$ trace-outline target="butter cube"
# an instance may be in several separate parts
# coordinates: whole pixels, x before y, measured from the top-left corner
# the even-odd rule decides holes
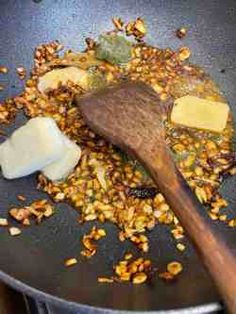
[[[59,159],[52,163],[42,169],[43,174],[51,180],[54,181],[60,180],[64,179],[71,173],[78,162],[81,156],[81,151],[80,147],[65,136],[64,137],[64,145],[65,147],[63,156]]]
[[[37,117],[29,120],[26,124],[14,131],[10,138],[5,141],[0,147],[0,160],[3,176],[8,179],[13,179],[25,176],[37,171],[61,158],[64,153],[64,139],[63,135],[52,118],[42,117]]]
[[[229,112],[229,107],[227,103],[213,101],[193,96],[188,95],[182,97],[175,100],[173,108],[171,114],[171,122],[182,125],[188,127],[196,128],[221,133],[226,126],[227,121]]]

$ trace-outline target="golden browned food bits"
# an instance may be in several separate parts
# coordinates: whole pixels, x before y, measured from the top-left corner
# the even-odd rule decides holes
[[[17,195],[17,199],[21,201],[25,201],[26,199],[26,197],[22,195]]]
[[[236,227],[236,219],[232,219],[228,222],[228,226],[231,227]]]
[[[180,243],[179,242],[176,246],[179,251],[182,252],[186,249],[186,246],[184,244]]]
[[[135,21],[134,26],[134,31],[138,32],[137,33],[137,36],[143,37],[146,33],[147,30],[146,29],[145,23],[144,23],[143,19],[139,18]]]
[[[26,69],[24,67],[20,66],[19,68],[18,66],[16,70],[19,77],[19,78],[23,80],[26,76]]]
[[[82,241],[83,246],[84,244],[85,249],[81,251],[81,255],[86,257],[89,258],[96,254],[97,250],[97,246],[95,243],[95,241],[97,241],[106,236],[106,232],[105,229],[98,229],[95,225],[90,232],[89,234],[83,236]]]
[[[13,236],[17,236],[21,234],[21,230],[19,228],[15,227],[10,227],[9,230],[10,235]]]
[[[8,220],[5,218],[0,218],[0,226],[8,226]]]
[[[134,37],[138,39],[142,39],[146,34],[147,31],[146,26],[143,19],[139,17],[134,21],[132,21],[126,24],[125,29],[127,37],[128,36],[133,35]]]
[[[133,276],[132,281],[134,284],[140,284],[144,283],[147,279],[147,275],[143,272],[139,272],[141,273],[137,273]]]
[[[124,260],[129,260],[133,257],[132,253],[126,253],[124,257],[126,259]]]
[[[27,206],[14,208],[9,209],[9,213],[11,217],[12,217],[19,222],[20,222],[24,225],[30,225],[30,221],[29,218],[33,218],[35,219],[37,223],[41,223],[42,219],[48,218],[54,214],[54,206],[47,200],[45,199],[41,199],[43,200],[38,200],[33,202]],[[21,196],[21,200],[24,200],[24,196],[23,199]]]
[[[70,258],[66,260],[64,264],[65,264],[66,267],[69,267],[74,265],[78,263],[77,259],[75,258]]]
[[[170,274],[175,276],[179,274],[181,271],[182,273],[183,268],[182,264],[178,262],[175,261],[170,263],[167,266],[167,270]]]
[[[123,29],[124,22],[120,19],[122,18],[112,18],[112,21],[117,30],[122,31]]]
[[[171,281],[175,278],[174,277],[171,273],[167,272],[163,272],[159,274],[159,277],[164,280],[167,281]]]
[[[176,241],[184,239],[184,230],[162,194],[158,193],[153,199],[141,199],[128,196],[127,189],[142,186],[154,186],[153,181],[137,161],[132,161],[124,154],[118,151],[104,140],[96,136],[87,126],[77,107],[72,103],[75,95],[83,95],[87,92],[77,84],[69,81],[44,95],[40,94],[37,89],[38,79],[52,69],[69,66],[77,66],[86,71],[90,69],[98,71],[99,78],[103,77],[108,84],[116,83],[125,78],[135,81],[141,81],[153,87],[160,98],[167,103],[166,115],[169,111],[168,101],[189,95],[217,102],[226,101],[213,81],[198,67],[187,62],[191,52],[189,48],[183,47],[178,51],[149,46],[146,42],[131,44],[131,58],[127,64],[118,65],[96,59],[94,50],[97,43],[92,39],[87,39],[87,50],[82,53],[67,51],[60,57],[57,53],[64,47],[57,41],[39,45],[34,52],[34,67],[21,95],[6,100],[0,107],[0,122],[5,125],[12,122],[18,110],[23,109],[27,117],[46,116],[55,119],[60,129],[73,140],[82,144],[83,150],[80,162],[68,178],[63,182],[51,182],[41,173],[38,178],[38,189],[45,192],[56,202],[67,201],[80,213],[79,224],[90,221],[109,222],[116,224],[119,229],[119,241],[130,240],[141,252],[148,252],[149,240],[145,232],[161,224],[170,225],[170,233]],[[224,222],[231,227],[236,227],[236,219],[228,218],[222,210],[227,204],[218,191],[224,173],[235,175],[236,171],[233,161],[231,144],[233,131],[231,114],[222,133],[217,135],[208,131],[180,127],[171,122],[167,115],[164,116],[165,122],[166,141],[174,156],[176,165],[194,192],[202,203],[207,205],[211,219]],[[141,281],[153,274],[152,262],[143,258],[134,258],[130,252],[114,266],[114,273],[112,277],[101,276],[97,279],[100,283]],[[30,224],[29,218],[35,219],[38,223],[54,213],[52,205],[39,201],[26,207],[21,207],[11,212],[24,225]],[[116,30],[133,36],[137,41],[141,40],[146,32],[146,24],[139,18],[124,25],[118,17],[113,19]],[[97,240],[106,233],[100,229],[84,235],[82,242],[84,247],[81,254],[89,258],[97,253]],[[167,271],[155,275],[167,281],[174,280],[182,265],[172,267]],[[176,247],[181,253],[184,249],[184,244],[176,242]],[[181,27],[179,36],[185,35],[185,30]],[[94,166],[99,163],[100,170]],[[25,217],[29,209],[31,214]]]
[[[4,66],[0,66],[0,73],[4,74],[8,73],[8,68]]]
[[[105,277],[98,277],[98,282],[101,283],[113,283],[114,281],[114,279]]]
[[[176,36],[180,39],[184,38],[185,37],[187,33],[187,29],[184,27],[182,27],[176,30]]]
[[[184,61],[188,59],[189,59],[189,58],[191,55],[191,50],[187,47],[183,47],[179,49],[178,54],[180,61]]]

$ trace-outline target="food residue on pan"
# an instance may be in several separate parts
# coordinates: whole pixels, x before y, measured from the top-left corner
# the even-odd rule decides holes
[[[105,229],[99,229],[95,227],[94,226],[89,234],[85,234],[82,239],[82,243],[85,248],[85,249],[81,251],[81,255],[86,257],[87,258],[91,258],[94,254],[95,256],[97,249],[97,245],[94,243],[107,235]]]
[[[0,218],[0,226],[2,227],[5,226],[3,227],[8,226],[8,220],[5,218]]]
[[[66,267],[70,267],[78,263],[78,260],[75,258],[70,258],[64,261],[66,262],[64,263]]]
[[[124,259],[118,262],[118,264],[114,266],[114,273],[115,274],[110,277],[98,277],[98,282],[102,283],[123,282],[131,282],[134,284],[141,284],[145,282],[150,279],[150,278],[153,274],[154,270],[152,264],[152,263],[149,259],[145,259],[142,257],[135,259],[133,257],[131,253],[125,255]]]
[[[179,39],[183,39],[187,34],[187,28],[183,27],[180,27],[180,28],[176,30],[176,35]]]
[[[24,225],[31,225],[31,219],[35,219],[37,223],[40,223],[43,219],[48,218],[54,214],[54,207],[48,200],[44,199],[40,200],[35,201],[28,205],[23,207],[15,207],[10,209],[9,211],[9,215],[15,220]]]
[[[16,236],[20,235],[22,231],[17,227],[10,227],[9,230],[10,235],[12,236]]]
[[[21,67],[17,67],[16,71],[18,75],[21,80],[25,79],[26,75],[26,69],[24,67],[20,66]]]
[[[3,74],[7,74],[8,72],[8,68],[4,66],[0,66],[0,73]]]
[[[0,106],[0,124],[12,123],[18,111],[22,110],[30,120],[23,128],[36,120],[45,119],[57,129],[54,139],[60,147],[52,150],[51,155],[40,143],[40,138],[48,139],[51,134],[46,132],[40,133],[40,126],[34,130],[38,132],[37,157],[29,158],[30,162],[25,165],[22,159],[21,167],[12,159],[11,167],[4,171],[4,163],[8,163],[8,154],[2,155],[4,145],[21,154],[24,145],[10,147],[11,137],[0,147],[1,163],[5,177],[13,178],[42,170],[38,177],[38,188],[46,193],[56,202],[67,201],[80,213],[80,223],[94,221],[115,223],[120,229],[119,236],[120,241],[130,240],[140,250],[140,257],[134,258],[130,252],[114,267],[114,276],[102,276],[97,279],[99,283],[123,282],[144,283],[157,272],[152,262],[146,257],[149,247],[148,231],[160,224],[169,225],[171,234],[176,242],[176,248],[180,254],[187,249],[184,243],[184,231],[178,220],[144,168],[136,161],[101,138],[88,128],[73,100],[75,95],[83,95],[96,89],[125,80],[142,81],[150,85],[164,102],[168,104],[164,121],[167,142],[172,152],[178,168],[212,219],[236,228],[236,219],[228,216],[225,208],[229,203],[223,199],[218,190],[226,174],[236,175],[235,154],[232,149],[233,126],[231,114],[226,100],[213,80],[202,69],[188,62],[192,51],[187,47],[183,47],[176,51],[151,46],[143,41],[147,30],[145,22],[140,18],[125,24],[120,18],[113,18],[115,30],[99,36],[98,41],[86,38],[87,47],[84,52],[77,53],[70,51],[62,52],[63,46],[56,41],[38,46],[34,54],[34,67],[22,93],[14,98],[8,99]],[[45,200],[38,200],[29,205],[10,209],[9,214],[23,227],[31,224],[32,217],[38,223],[54,214],[53,205]],[[81,241],[85,248],[80,254],[90,258],[96,253],[98,240],[106,235],[106,231],[102,228],[93,227],[90,233],[83,236]],[[173,261],[168,264],[164,272],[158,272],[161,279],[172,280],[182,272],[183,264]],[[31,140],[18,129],[19,138],[28,141],[24,153],[30,157]],[[65,266],[69,267],[78,263],[79,258],[73,257],[65,260]],[[214,106],[214,117],[205,117],[200,109],[204,107],[209,113]],[[176,31],[178,38],[183,38],[188,30],[183,27]],[[12,236],[20,234],[21,229],[10,226],[9,231]],[[17,71],[21,79],[25,77],[27,71],[21,66]],[[9,226],[9,220],[2,216],[0,223],[3,227]],[[1,65],[0,72],[7,73],[6,69]],[[194,112],[195,116],[189,116],[190,107]],[[52,147],[56,148],[56,144],[52,141]]]

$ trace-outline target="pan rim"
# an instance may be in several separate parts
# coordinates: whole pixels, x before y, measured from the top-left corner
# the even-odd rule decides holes
[[[82,309],[91,313],[95,313],[102,314],[104,313],[109,314],[120,314],[124,313],[129,314],[142,314],[146,313],[169,314],[182,314],[213,313],[222,309],[222,305],[218,302],[214,302],[205,304],[182,308],[165,310],[138,311],[134,310],[121,310],[109,308],[104,307],[104,308],[75,302],[71,301],[55,296],[32,287],[25,283],[0,270],[0,279],[6,284],[22,293],[34,298],[35,297],[41,301],[50,302],[50,301],[54,303],[54,305],[59,306],[65,307],[65,303],[71,309],[77,310]]]

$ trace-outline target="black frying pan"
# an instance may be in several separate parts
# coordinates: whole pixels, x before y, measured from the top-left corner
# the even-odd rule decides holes
[[[114,262],[120,258],[130,245],[120,245],[117,235],[117,229],[109,223],[105,227],[109,236],[100,244],[97,255],[87,262],[81,262],[75,267],[68,269],[64,267],[63,262],[66,258],[79,255],[81,247],[80,238],[92,225],[79,226],[76,220],[78,213],[67,205],[61,204],[57,206],[57,214],[40,225],[26,228],[20,237],[11,238],[5,229],[0,228],[0,276],[3,281],[27,294],[70,308],[74,308],[81,312],[104,312],[104,308],[113,310],[157,311],[188,308],[189,312],[196,310],[200,313],[219,308],[218,297],[212,282],[189,244],[186,253],[181,255],[176,253],[175,244],[171,239],[167,227],[159,226],[150,235],[152,249],[149,256],[160,268],[173,259],[181,260],[185,265],[185,270],[175,283],[167,284],[159,280],[149,285],[135,286],[127,284],[102,285],[97,283],[96,276],[110,274]],[[43,42],[58,39],[68,47],[75,49],[83,48],[84,37],[96,36],[101,32],[111,28],[111,16],[119,16],[126,20],[141,16],[148,22],[149,29],[147,41],[158,46],[175,48],[183,44],[189,46],[193,52],[192,61],[203,66],[220,85],[228,98],[235,114],[236,110],[236,0],[206,0],[175,0],[152,1],[138,0],[92,0],[88,1],[68,0],[0,0],[0,62],[11,69],[10,75],[0,77],[1,83],[7,83],[7,89],[1,93],[1,98],[16,94],[23,88],[15,74],[15,67],[21,65],[31,67],[33,48]],[[9,207],[17,204],[16,195],[25,194],[29,201],[46,196],[35,190],[36,176],[29,177],[9,182],[0,177],[0,216],[5,216]],[[228,180],[221,189],[231,202],[230,207],[233,214],[236,208],[235,177]],[[223,233],[233,251],[236,247],[236,231],[216,223],[215,227]],[[175,37],[174,31],[182,25],[189,27],[189,33],[183,43]],[[24,117],[18,117],[15,127],[21,125]]]

